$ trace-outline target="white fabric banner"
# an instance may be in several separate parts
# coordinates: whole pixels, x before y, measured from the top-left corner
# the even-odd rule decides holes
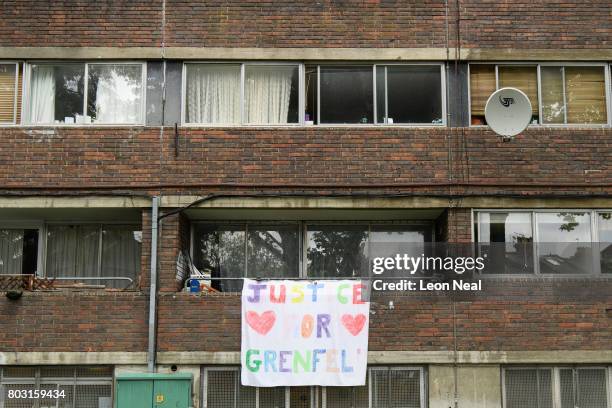
[[[365,385],[366,379],[369,319],[369,301],[365,301],[367,286],[360,281],[350,280],[330,280],[312,281],[272,280],[260,281],[245,279],[242,296],[241,380],[243,385],[263,387],[312,385],[331,386],[352,386]]]

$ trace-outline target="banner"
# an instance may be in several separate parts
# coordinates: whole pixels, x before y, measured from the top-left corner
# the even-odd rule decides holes
[[[367,362],[369,317],[369,301],[365,301],[366,287],[361,281],[349,280],[298,281],[284,280],[272,280],[260,281],[245,279],[242,294],[241,380],[243,385],[263,387],[312,385],[331,386],[350,386],[365,385]]]

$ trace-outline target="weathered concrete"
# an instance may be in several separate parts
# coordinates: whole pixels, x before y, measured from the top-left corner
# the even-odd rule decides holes
[[[431,365],[428,372],[429,376],[429,408],[447,408],[455,406],[455,373],[457,378],[457,407],[482,408],[498,408],[502,406],[501,379],[501,369],[499,365],[487,366],[459,366],[455,369],[452,365]]]
[[[151,206],[151,200],[144,197],[112,196],[105,196],[100,196],[64,197],[42,196],[34,196],[22,197],[8,196],[0,197],[0,209],[13,208],[17,209],[22,208],[145,208]]]
[[[333,60],[356,61],[375,61],[379,60],[392,61],[441,61],[449,59],[455,60],[456,49],[436,48],[274,48],[194,47],[123,47],[119,48],[111,47],[0,47],[0,59],[82,59],[148,59],[152,60],[161,59],[164,54],[167,59],[188,60],[234,59],[239,60],[303,60],[320,61]],[[481,61],[510,60],[560,61],[605,61],[612,60],[612,49],[495,49],[461,48],[460,60]]]
[[[121,365],[146,364],[146,352],[35,352],[31,352],[0,352],[0,365],[87,365],[91,364],[110,365]]]

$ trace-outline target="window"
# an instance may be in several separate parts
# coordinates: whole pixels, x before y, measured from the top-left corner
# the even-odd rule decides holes
[[[108,287],[126,288],[135,278],[140,269],[141,234],[140,227],[133,225],[110,225],[83,224],[79,225],[47,225],[46,248],[46,276],[63,280],[81,280],[87,283],[104,285]]]
[[[417,367],[376,367],[369,367],[365,386],[347,387],[274,387],[270,388],[248,387],[240,385],[240,369],[236,367],[208,367],[203,369],[203,408],[236,408],[243,407],[266,408],[304,407],[311,408],[384,408],[391,407],[424,408],[426,403],[424,369]]]
[[[39,230],[27,228],[4,228],[0,227],[0,275],[13,275],[28,274],[35,275],[38,269],[38,250]]]
[[[429,124],[439,125],[444,124],[442,76],[442,65],[400,65],[326,65],[306,67],[306,109],[305,120],[320,124]]]
[[[20,73],[23,65],[16,63],[0,63],[0,124],[15,124],[20,122],[21,98],[22,75]]]
[[[41,63],[29,65],[30,76],[29,87],[29,122],[33,124],[138,124],[144,122],[144,71],[142,63]]]
[[[241,291],[243,277],[277,278],[306,276],[311,277],[346,277],[369,276],[369,261],[374,257],[391,255],[388,251],[400,251],[421,256],[428,248],[425,244],[432,241],[431,225],[415,225],[372,223],[265,223],[249,222],[245,223],[196,223],[193,227],[192,249],[194,264],[199,271],[211,276],[213,288],[223,291]],[[303,265],[300,265],[300,254],[304,254]]]
[[[486,125],[484,114],[485,105],[492,92],[503,87],[514,87],[523,91],[530,99],[533,111],[532,123],[547,125],[585,124],[590,125],[604,125],[608,123],[606,90],[606,77],[607,67],[603,65],[552,65],[548,64],[530,65],[517,65],[471,64],[470,69],[470,105],[472,125]]]
[[[504,368],[503,375],[504,408],[551,408],[555,407],[564,408],[605,408],[609,406],[607,385],[608,381],[606,367],[588,367],[545,367],[539,368],[523,367]]]
[[[488,259],[484,273],[501,274],[539,274],[548,275],[571,274],[594,274],[610,272],[610,250],[612,238],[610,231],[610,211],[568,210],[564,211],[480,211],[475,214],[475,240],[478,244],[478,250],[481,255],[486,254]]]
[[[247,124],[286,124],[299,123],[300,73],[300,64],[215,64],[190,63],[185,65],[185,87],[184,122],[190,124],[222,124],[226,125]]]
[[[35,367],[29,366],[6,366],[0,369],[0,408],[16,408],[25,406],[70,408],[77,407],[112,407],[112,367],[102,366],[82,366],[78,367],[62,366]],[[35,391],[33,390],[55,391],[63,393],[63,398],[37,398],[33,399],[9,398],[9,393],[17,391]]]

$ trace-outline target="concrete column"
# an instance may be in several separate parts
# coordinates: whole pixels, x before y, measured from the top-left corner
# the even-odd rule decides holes
[[[462,365],[457,368],[457,381],[458,401],[457,408],[502,408],[501,377],[501,367],[497,365]],[[455,408],[455,380],[454,367],[450,365],[429,365],[429,408]]]

